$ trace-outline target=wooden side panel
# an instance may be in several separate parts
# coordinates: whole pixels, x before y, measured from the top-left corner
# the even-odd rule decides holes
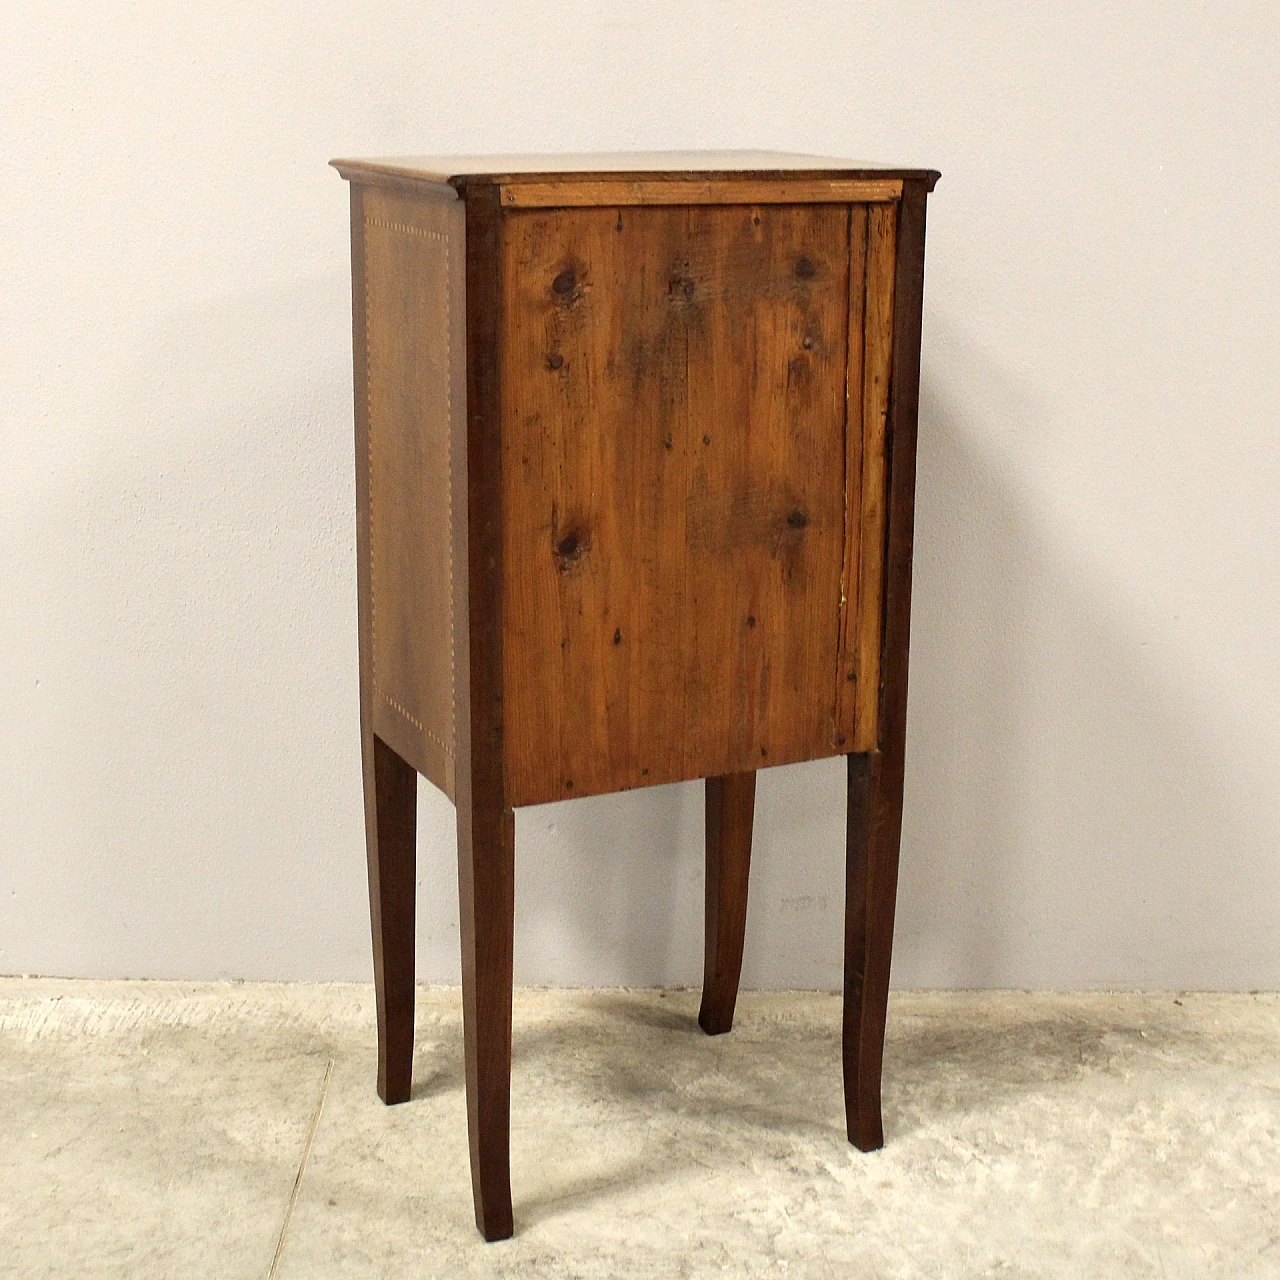
[[[464,412],[463,371],[463,211],[459,201],[404,194],[381,188],[363,190],[363,349],[356,405],[364,420],[360,512],[369,563],[362,584],[374,732],[452,798],[455,788],[454,655],[452,513],[455,427]]]
[[[812,205],[531,210],[508,213],[503,241],[504,696],[508,794],[515,805],[687,778],[718,775],[835,753],[834,694],[844,516],[843,433],[849,285],[846,207]]]
[[[838,739],[847,751],[873,750],[878,743],[887,501],[886,433],[893,354],[894,286],[896,263],[897,206],[871,205],[866,214],[865,293],[862,307],[863,325],[859,397],[855,402],[853,386],[856,355],[850,354],[850,421],[848,462],[855,449],[859,456],[858,476],[849,478],[850,526],[856,516],[857,571],[847,565],[837,686],[853,685],[852,700],[843,689],[838,695]],[[861,402],[861,439],[855,435],[855,404]],[[854,535],[851,527],[847,546],[853,546]]]

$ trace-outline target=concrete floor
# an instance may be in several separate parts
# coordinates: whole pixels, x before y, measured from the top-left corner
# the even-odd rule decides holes
[[[805,1277],[1280,1277],[1280,999],[1274,996],[903,994],[893,999],[886,1062],[886,1149],[863,1156],[843,1138],[837,997],[807,994],[744,995],[733,1034],[709,1040],[695,1028],[696,992],[517,992],[513,1113],[514,1241],[485,1246],[471,1224],[457,991],[421,990],[414,1102],[389,1110],[375,1099],[372,996],[368,987],[69,982],[0,979],[0,1275],[7,1277],[633,1277],[774,1276]]]

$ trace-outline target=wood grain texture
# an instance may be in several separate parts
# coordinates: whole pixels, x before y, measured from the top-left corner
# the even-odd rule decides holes
[[[851,742],[855,751],[871,750],[877,745],[883,612],[886,493],[886,434],[893,356],[894,281],[896,266],[896,232],[898,212],[896,207],[871,206],[868,215],[864,335],[862,428],[856,629],[854,719]]]
[[[365,183],[381,181],[459,187],[493,184],[591,181],[683,181],[691,178],[712,181],[857,179],[871,181],[922,180],[930,191],[939,174],[935,170],[907,169],[865,161],[810,154],[755,150],[683,151],[450,155],[336,159],[330,163],[346,178]]]
[[[364,742],[367,861],[371,912],[378,1038],[377,1093],[388,1105],[407,1102],[411,1092],[414,1017],[416,866],[416,771],[376,735],[369,735]]]
[[[868,208],[862,203],[849,209],[849,307],[846,362],[846,414],[844,444],[845,524],[839,607],[839,631],[835,697],[835,743],[844,752],[852,749],[857,692],[858,572],[861,532],[863,445],[862,417],[865,352],[864,328],[865,320]]]
[[[834,203],[895,201],[901,197],[902,179],[860,179],[706,180],[687,178],[679,180],[597,180],[511,183],[500,186],[503,207],[562,207],[597,206]]]
[[[368,570],[363,582],[369,634],[367,648],[375,730],[423,774],[452,797],[455,783],[453,578],[451,532],[454,421],[462,415],[462,211],[460,203],[426,200],[378,188],[362,191],[362,290],[355,303],[363,309],[357,404],[364,446],[356,464],[362,472],[360,519],[365,528]]]
[[[756,784],[755,772],[706,779],[705,790],[705,939],[703,991],[698,1021],[705,1032],[713,1036],[731,1030],[739,985],[744,943]]]
[[[742,957],[757,767],[845,752],[849,755],[843,1051],[849,1138],[868,1150],[883,1141],[880,1090],[902,813],[925,202],[933,171],[761,169],[648,172],[636,156],[628,171],[560,179],[544,170],[431,176],[410,162],[345,162],[352,184],[361,722],[379,1029],[379,1092],[390,1102],[409,1097],[412,1053],[415,767],[456,798],[468,1129],[476,1223],[487,1240],[511,1235],[510,1154],[511,997],[514,917],[514,805],[707,776],[707,905],[703,1028],[714,1034],[731,1026]],[[866,179],[861,200],[826,201],[837,179]]]
[[[357,556],[360,716],[366,846],[378,1035],[377,1091],[387,1104],[406,1102],[410,1095],[413,1047],[416,873],[416,775],[411,765],[376,733],[381,701],[374,680],[368,459],[369,446],[364,235],[365,231],[365,192],[354,184],[351,189],[356,452]],[[406,734],[407,748],[411,753],[417,742]]]
[[[715,776],[834,753],[834,687],[844,526],[844,430],[848,295],[847,211],[839,206],[801,205],[509,211],[503,245],[503,352],[507,762],[509,799],[516,805],[688,778]]]
[[[504,786],[503,593],[502,413],[499,374],[501,291],[499,245],[502,216],[494,188],[466,201],[466,277],[467,429],[465,504],[453,517],[458,635],[466,638],[457,646],[458,712],[457,818],[465,1064],[473,1200],[477,1226],[487,1241],[512,1235],[509,1159],[512,974],[514,915],[514,815]]]
[[[880,750],[850,756],[848,770],[848,829],[844,1021],[843,1026],[844,1085],[849,1140],[864,1151],[882,1146],[881,1084],[903,809],[914,508],[924,263],[926,184],[908,182],[900,208],[894,289],[893,377],[888,420],[888,520],[885,578],[883,670],[879,712]]]

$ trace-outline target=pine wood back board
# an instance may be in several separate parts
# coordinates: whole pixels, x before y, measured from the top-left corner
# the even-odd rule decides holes
[[[621,176],[545,184],[526,174],[502,180],[497,368],[501,426],[503,739],[506,795],[517,805],[721,774],[872,748],[877,742],[885,530],[885,428],[891,368],[898,177],[790,176],[768,179],[679,182]],[[357,255],[357,382],[366,388],[361,427],[362,588],[376,731],[451,797],[455,795],[458,508],[466,491],[465,234],[462,204],[442,181],[393,182],[374,172],[353,187],[353,234]]]

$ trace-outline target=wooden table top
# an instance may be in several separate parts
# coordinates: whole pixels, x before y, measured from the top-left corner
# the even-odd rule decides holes
[[[726,150],[722,151],[678,151],[409,156],[335,160],[331,162],[344,176],[379,174],[417,181],[486,184],[544,181],[557,176],[589,174],[597,178],[646,176],[728,178],[740,175],[784,174],[826,178],[875,177],[925,178],[931,190],[939,175],[936,170],[901,168],[878,163],[818,155],[758,150]]]

